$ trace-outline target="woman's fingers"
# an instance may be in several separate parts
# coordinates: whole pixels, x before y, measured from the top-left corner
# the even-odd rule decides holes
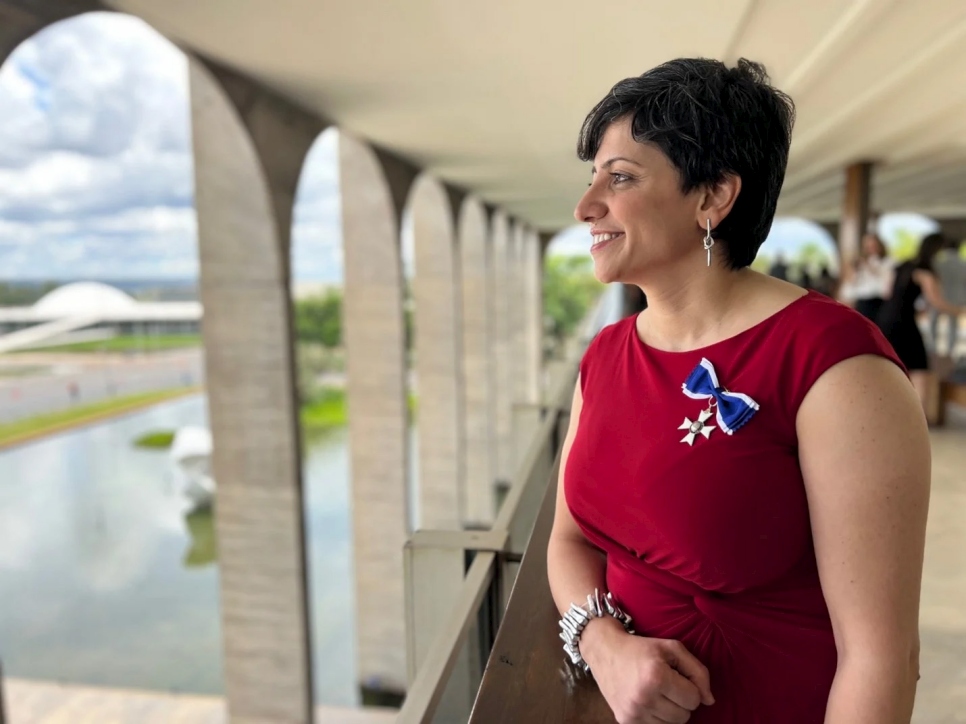
[[[692,711],[691,709],[679,705],[671,699],[667,697],[661,697],[660,701],[655,702],[651,713],[655,720],[661,724],[685,724],[689,721]]]
[[[667,657],[667,663],[695,686],[700,694],[700,703],[707,705],[714,705],[714,698],[711,692],[709,672],[705,666],[678,641],[668,641],[665,650]]]
[[[658,698],[669,703],[680,710],[688,712],[694,711],[702,702],[702,696],[696,685],[673,669],[668,668],[659,689],[660,694]],[[662,701],[655,701],[655,712]]]

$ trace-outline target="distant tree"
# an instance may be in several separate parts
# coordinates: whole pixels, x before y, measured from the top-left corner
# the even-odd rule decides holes
[[[545,331],[556,343],[560,343],[571,335],[605,288],[593,276],[593,260],[586,256],[573,256],[553,255],[546,258],[544,269],[543,293],[545,324]]]
[[[832,255],[824,246],[819,243],[814,241],[809,241],[801,246],[793,260],[798,269],[813,275],[817,274],[822,267],[832,264]]]
[[[35,283],[31,282],[0,282],[0,306],[30,306],[46,294],[59,286],[56,282]]]
[[[321,295],[296,300],[294,304],[296,336],[299,342],[320,344],[330,349],[336,348],[342,345],[341,325],[342,295],[341,291],[332,289]]]
[[[908,230],[899,228],[896,232],[895,242],[891,246],[890,251],[892,256],[898,261],[905,261],[914,258],[918,252],[921,240],[919,236]]]
[[[754,260],[751,267],[754,270],[764,274],[768,274],[773,264],[773,259],[768,255],[759,253]]]

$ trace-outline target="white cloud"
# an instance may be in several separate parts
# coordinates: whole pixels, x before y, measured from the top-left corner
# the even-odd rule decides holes
[[[21,45],[0,69],[0,278],[128,277],[191,276],[197,275],[196,226],[194,217],[186,59],[180,51],[140,20],[119,14],[94,13],[54,24]]]
[[[293,216],[292,243],[292,274],[295,281],[341,282],[343,275],[343,257],[338,172],[338,135],[334,128],[322,133],[310,151],[305,161],[297,191]]]
[[[192,277],[198,274],[197,231],[193,201],[193,167],[186,59],[178,49],[137,18],[113,13],[92,13],[55,24],[23,43],[0,69],[0,279]],[[293,269],[297,280],[334,282],[343,279],[337,168],[337,133],[323,133],[305,162],[293,220]]]

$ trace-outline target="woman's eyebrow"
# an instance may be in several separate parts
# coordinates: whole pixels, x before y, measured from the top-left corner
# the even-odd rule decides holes
[[[627,162],[639,167],[642,165],[630,158],[619,156],[610,158],[601,165],[601,170],[606,169],[616,162],[621,161]],[[598,169],[595,166],[592,170],[592,173],[596,173]]]

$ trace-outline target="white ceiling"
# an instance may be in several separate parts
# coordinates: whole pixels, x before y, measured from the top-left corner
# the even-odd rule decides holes
[[[699,55],[732,61],[741,56],[765,62],[776,85],[790,93],[798,105],[798,119],[780,212],[827,220],[838,216],[843,184],[842,167],[855,160],[877,160],[873,206],[878,210],[914,210],[944,218],[966,214],[966,0],[595,0],[341,0],[110,0],[114,7],[141,16],[170,37],[250,75],[362,137],[368,138],[546,230],[570,224],[573,205],[586,183],[589,169],[575,158],[575,137],[585,114],[615,82],[673,57]]]

